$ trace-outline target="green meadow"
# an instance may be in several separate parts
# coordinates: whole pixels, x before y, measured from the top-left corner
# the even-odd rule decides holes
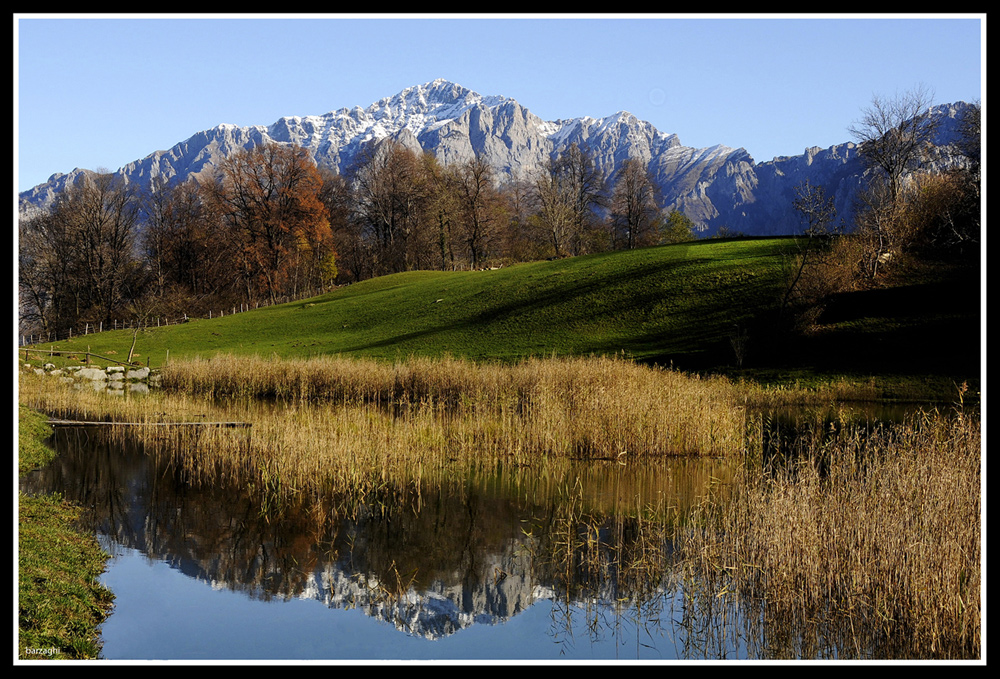
[[[477,361],[515,362],[529,357],[613,355],[689,371],[721,373],[779,383],[836,378],[916,382],[938,389],[978,377],[979,309],[978,271],[952,269],[880,290],[842,294],[833,299],[809,333],[792,335],[777,328],[777,311],[797,248],[790,237],[702,241],[524,264],[486,271],[416,271],[386,276],[347,286],[314,298],[234,314],[225,309],[211,319],[195,319],[183,324],[157,327],[154,320],[136,338],[134,361],[158,368],[170,359],[207,358],[222,354],[293,358],[334,355],[395,361],[415,357],[459,357]],[[83,351],[124,361],[132,343],[132,330],[118,330],[77,337],[38,348],[82,352],[69,362],[81,363]],[[744,336],[743,361],[739,360],[732,340]]]

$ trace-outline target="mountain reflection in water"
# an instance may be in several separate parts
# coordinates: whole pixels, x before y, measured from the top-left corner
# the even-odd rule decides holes
[[[375,493],[359,499],[331,493],[322,497],[297,495],[273,507],[262,504],[261,494],[246,487],[197,487],[176,467],[135,445],[110,443],[99,427],[58,429],[51,444],[60,453],[52,465],[27,477],[21,487],[28,492],[55,492],[90,509],[93,528],[113,553],[133,550],[215,588],[241,592],[255,601],[315,600],[332,609],[355,609],[414,637],[439,640],[471,627],[508,622],[542,600],[556,611],[607,605],[612,610],[657,608],[670,589],[669,521],[643,518],[657,507],[675,516],[710,484],[727,475],[726,462],[684,457],[647,466],[583,463],[559,478],[536,476],[525,470],[499,470],[446,484],[386,484]]]

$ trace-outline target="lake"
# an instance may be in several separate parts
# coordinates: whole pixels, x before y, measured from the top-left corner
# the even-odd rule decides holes
[[[697,485],[724,473],[725,462],[684,457],[639,469],[613,465],[581,465],[572,479],[543,479],[501,471],[447,487],[391,488],[362,506],[349,506],[335,498],[310,499],[270,517],[248,493],[228,488],[194,488],[171,467],[136,447],[109,443],[99,427],[58,428],[51,442],[60,455],[49,467],[29,475],[21,485],[28,492],[57,492],[90,509],[94,529],[112,558],[102,580],[116,594],[115,610],[102,627],[104,659],[530,659],[665,659],[704,656],[706,640],[691,638],[682,599],[661,568],[651,582],[635,583],[614,570],[622,560],[587,564],[580,553],[559,550],[568,530],[585,541],[584,529],[599,534],[604,551],[635,549],[630,542],[648,538],[627,515],[588,525],[583,509],[569,510],[560,502],[601,504],[621,502],[618,496],[669,487],[673,504],[689,502]],[[737,638],[710,653],[725,658],[747,657]],[[657,553],[668,548],[656,532]]]
[[[362,498],[335,492],[297,496],[269,505],[265,494],[234,484],[198,485],[168,459],[146,452],[138,442],[113,442],[100,427],[59,427],[50,444],[60,453],[51,465],[22,479],[25,492],[57,492],[88,509],[92,529],[112,557],[102,581],[115,593],[115,610],[102,626],[103,658],[111,660],[429,660],[482,661],[709,660],[858,657],[821,629],[788,629],[735,598],[708,597],[673,561],[670,533],[707,491],[722,492],[740,460],[683,456],[652,462],[581,462],[550,468],[497,467],[445,481],[399,483],[389,480]],[[774,416],[770,435],[775,455],[789,455],[789,428]],[[859,657],[880,657],[874,648]]]

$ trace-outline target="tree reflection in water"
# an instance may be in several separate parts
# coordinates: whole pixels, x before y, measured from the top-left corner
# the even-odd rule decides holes
[[[115,544],[166,562],[190,577],[264,601],[311,598],[335,609],[357,609],[414,637],[438,641],[475,626],[508,622],[542,601],[550,606],[549,639],[560,657],[579,657],[582,642],[612,647],[614,656],[661,659],[799,658],[870,658],[886,653],[884,635],[855,628],[855,620],[834,615],[828,619],[770,608],[762,601],[743,600],[717,582],[678,557],[672,546],[678,526],[690,530],[700,502],[708,495],[724,498],[733,470],[733,461],[686,457],[625,466],[609,461],[567,464],[556,473],[500,466],[456,479],[385,482],[359,496],[348,489],[275,494],[262,487],[235,483],[201,485],[169,456],[147,451],[138,441],[113,440],[100,428],[59,428],[52,443],[60,453],[51,466],[26,477],[22,487],[28,492],[57,492],[89,509],[93,529]]]

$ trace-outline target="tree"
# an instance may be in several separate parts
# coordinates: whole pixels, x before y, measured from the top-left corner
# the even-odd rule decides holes
[[[359,221],[352,218],[352,200],[351,189],[346,177],[328,170],[321,170],[323,181],[321,198],[326,208],[333,239],[333,246],[337,260],[337,277],[357,282],[371,276],[370,259],[363,240]]]
[[[559,156],[549,162],[544,170],[538,174],[534,183],[535,197],[538,207],[538,218],[544,224],[557,257],[581,254],[586,250],[588,232],[591,226],[594,210],[604,206],[606,202],[604,180],[589,154],[573,143]]]
[[[483,157],[473,157],[472,159],[454,166],[449,174],[457,201],[461,245],[468,255],[470,268],[479,268],[487,258],[491,248],[498,239],[498,231],[504,218],[502,201],[495,185],[493,171],[488,162]]]
[[[139,205],[135,188],[116,175],[102,171],[86,174],[59,194],[49,211],[19,222],[19,286],[23,299],[23,317],[38,322],[45,331],[57,333],[74,326],[80,319],[109,322],[128,300],[142,292],[145,278],[136,247],[139,218]]]
[[[404,271],[409,267],[409,238],[416,233],[424,216],[422,211],[427,197],[427,188],[420,157],[393,139],[369,143],[359,155],[355,165],[348,171],[348,180],[352,188],[355,216],[365,232],[361,235],[370,245],[373,261],[373,273],[377,275]]]
[[[848,129],[859,143],[861,156],[871,168],[881,171],[888,183],[888,198],[894,202],[899,192],[904,174],[918,166],[932,141],[937,126],[934,117],[929,114],[933,96],[921,86],[890,98],[874,96],[870,105],[862,111],[862,117]]]
[[[795,299],[802,310],[812,308],[831,292],[825,285],[830,279],[824,273],[823,255],[827,246],[826,237],[832,234],[836,213],[833,199],[828,197],[822,186],[815,186],[807,180],[795,187],[795,196],[792,206],[799,213],[803,226],[803,237],[796,240],[799,251],[796,260],[789,273],[785,291],[779,310],[779,319],[783,318],[790,303]]]
[[[300,282],[298,276],[303,258],[322,258],[332,247],[332,236],[321,196],[323,181],[316,166],[305,149],[295,146],[267,143],[239,151],[223,161],[213,181],[206,185],[208,196],[228,231],[248,296],[264,295],[273,303],[286,291],[291,292]]]
[[[667,217],[663,232],[662,241],[666,244],[684,242],[694,239],[694,225],[693,221],[681,212],[675,209],[670,212]]]
[[[21,323],[31,331],[38,330],[47,334],[56,334],[72,326],[79,314],[81,288],[77,285],[76,259],[71,256],[75,247],[75,235],[66,222],[57,219],[49,211],[18,221],[19,314]]]
[[[235,300],[237,274],[230,241],[217,215],[213,214],[210,203],[204,199],[202,186],[193,178],[176,185],[159,182],[154,183],[144,203],[144,224],[142,232],[142,246],[153,281],[153,291],[159,302],[157,306],[161,312],[173,314],[199,314],[207,308],[227,305]]]
[[[659,238],[661,226],[661,212],[657,187],[644,164],[634,158],[628,158],[623,163],[616,175],[611,201],[612,247],[624,247],[628,249],[654,244]]]
[[[544,226],[536,215],[536,204],[534,200],[534,191],[531,180],[515,176],[507,179],[500,189],[505,202],[507,219],[503,231],[503,243],[502,248],[505,258],[511,261],[529,261],[543,259],[547,255],[549,244]]]

